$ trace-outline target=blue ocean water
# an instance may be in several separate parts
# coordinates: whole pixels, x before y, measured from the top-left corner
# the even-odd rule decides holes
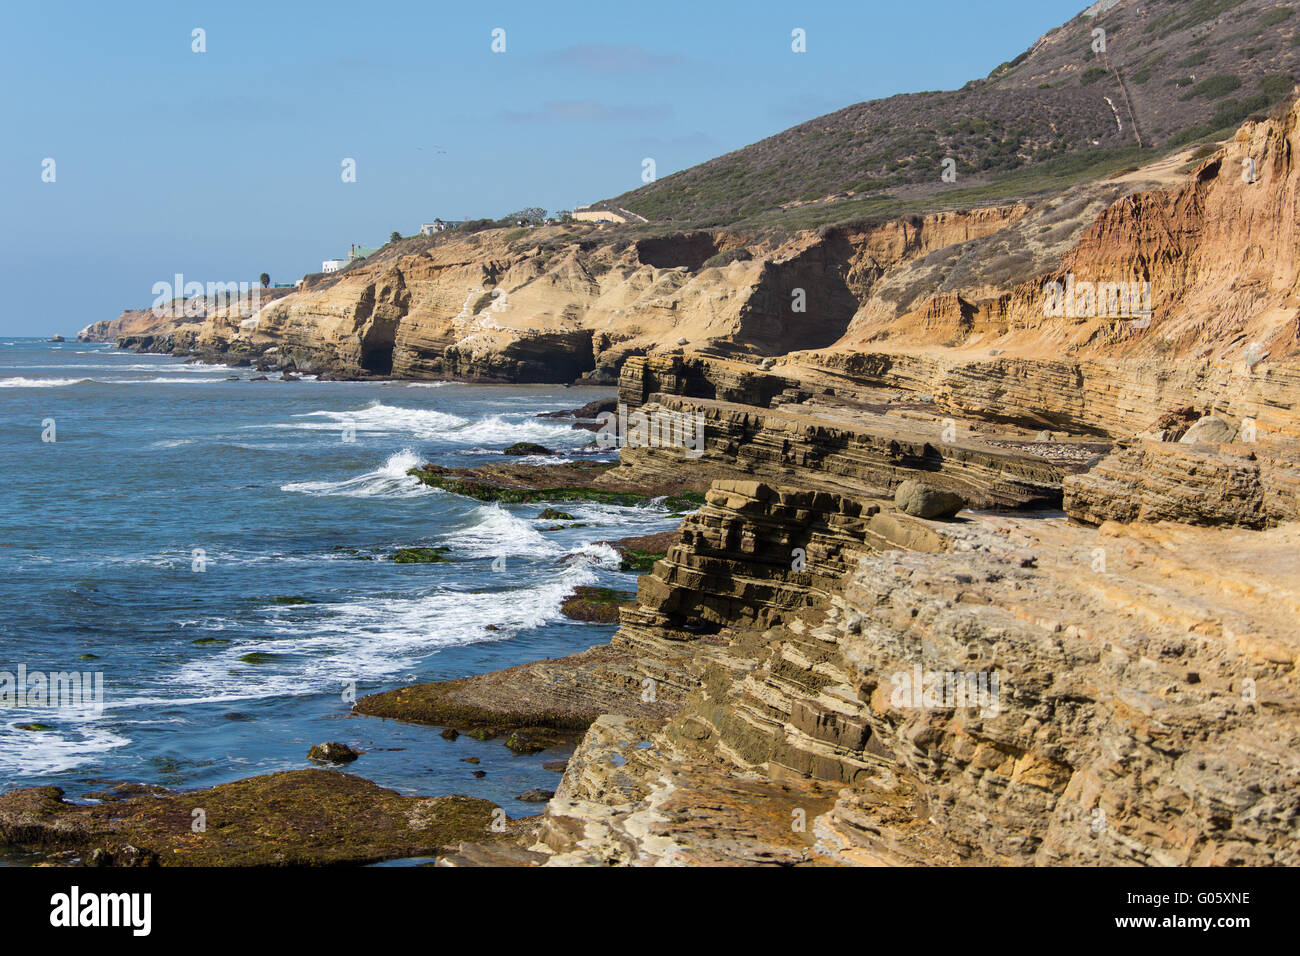
[[[7,494],[0,525],[0,672],[101,671],[104,683],[103,712],[0,707],[0,789],[55,783],[76,800],[108,779],[194,789],[256,774],[306,767],[311,744],[338,739],[366,753],[347,770],[409,794],[465,793],[497,801],[512,817],[537,811],[513,796],[532,787],[554,788],[559,776],[541,767],[555,752],[517,758],[497,741],[443,740],[435,729],[351,715],[346,693],[354,684],[356,695],[571,653],[608,639],[613,627],[570,622],[559,613],[561,599],[579,583],[635,588],[635,578],[619,572],[613,549],[592,542],[670,529],[677,523],[664,508],[563,504],[585,527],[548,532],[537,516],[544,507],[485,504],[424,487],[404,473],[417,462],[470,465],[501,460],[500,449],[524,439],[573,455],[593,434],[535,416],[612,394],[608,389],[443,384],[247,381],[255,372],[120,351],[111,346],[4,338],[0,343],[0,476]],[[400,546],[447,545],[451,563],[404,565],[382,560]]]

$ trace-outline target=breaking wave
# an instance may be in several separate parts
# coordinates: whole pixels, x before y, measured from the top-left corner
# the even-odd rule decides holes
[[[436,489],[427,486],[406,473],[421,464],[423,460],[412,450],[407,448],[390,456],[380,468],[355,477],[338,481],[310,481],[289,483],[280,487],[281,491],[319,496],[411,498],[438,493]]]

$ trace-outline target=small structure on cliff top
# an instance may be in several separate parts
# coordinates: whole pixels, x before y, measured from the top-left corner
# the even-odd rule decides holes
[[[421,235],[428,236],[450,229],[455,229],[462,225],[463,221],[445,221],[440,219],[436,219],[431,223],[423,223],[419,231]]]

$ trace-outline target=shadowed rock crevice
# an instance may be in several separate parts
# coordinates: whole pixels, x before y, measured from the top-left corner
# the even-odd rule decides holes
[[[719,252],[714,237],[705,231],[640,240],[635,245],[637,258],[641,263],[662,269],[685,268],[692,272],[698,271],[705,262]]]

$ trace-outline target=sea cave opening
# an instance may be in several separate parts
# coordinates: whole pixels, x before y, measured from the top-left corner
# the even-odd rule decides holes
[[[361,367],[372,374],[390,376],[393,368],[393,344],[383,346],[373,347],[363,349],[360,361]]]

